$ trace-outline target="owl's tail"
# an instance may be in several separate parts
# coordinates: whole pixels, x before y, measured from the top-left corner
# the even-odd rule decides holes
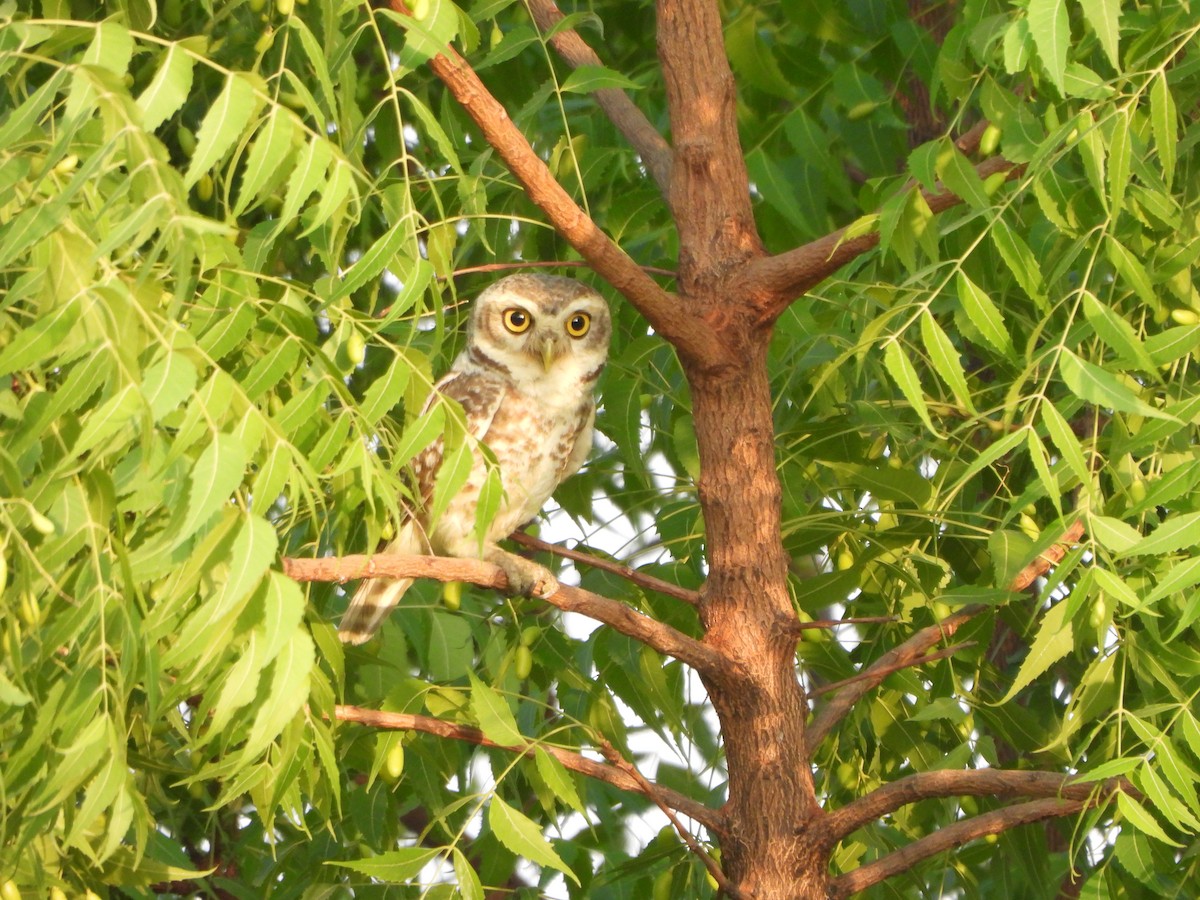
[[[340,622],[338,635],[343,642],[354,644],[364,643],[378,630],[387,616],[398,604],[412,583],[412,578],[368,578],[361,582]],[[402,525],[394,540],[389,543],[383,552],[398,555],[426,553],[428,549],[418,526],[410,521]]]

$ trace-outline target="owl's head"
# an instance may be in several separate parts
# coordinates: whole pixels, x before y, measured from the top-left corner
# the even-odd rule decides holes
[[[506,277],[486,288],[475,301],[469,327],[468,349],[482,355],[479,361],[503,365],[514,377],[525,379],[556,378],[594,381],[606,359],[612,328],[609,309],[603,297],[590,287],[568,277],[522,273]]]

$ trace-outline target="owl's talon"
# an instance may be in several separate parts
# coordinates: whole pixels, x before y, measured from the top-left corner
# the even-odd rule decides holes
[[[529,560],[498,549],[490,558],[505,572],[511,594],[544,599],[554,594],[559,588],[559,583],[553,574],[546,568]]]

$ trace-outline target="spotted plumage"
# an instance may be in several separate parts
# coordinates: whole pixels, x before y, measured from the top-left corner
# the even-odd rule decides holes
[[[397,554],[429,554],[488,559],[503,568],[515,593],[546,596],[558,589],[557,581],[546,568],[499,548],[495,542],[535,516],[560,482],[578,470],[590,451],[595,410],[594,388],[606,360],[611,331],[610,315],[604,299],[590,288],[570,278],[535,274],[512,275],[488,287],[476,300],[469,323],[467,345],[435,387],[425,409],[447,398],[457,401],[465,412],[468,440],[483,443],[497,460],[504,496],[481,546],[474,519],[488,470],[483,452],[475,446],[471,471],[465,483],[435,522],[427,522],[423,508],[405,518],[385,552]],[[400,600],[412,580],[375,578],[362,581],[338,629],[342,640],[358,644],[368,639]],[[444,452],[440,439],[417,455],[412,468],[422,507],[429,505]]]

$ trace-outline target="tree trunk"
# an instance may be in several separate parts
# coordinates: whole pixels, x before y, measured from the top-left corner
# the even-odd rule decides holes
[[[806,698],[795,672],[796,619],[787,588],[787,559],[780,539],[781,491],[776,471],[772,409],[766,365],[768,335],[745,324],[738,336],[722,335],[736,345],[740,364],[715,370],[688,370],[701,463],[700,501],[705,521],[709,570],[701,607],[706,643],[726,655],[736,668],[732,676],[708,679],[705,683],[721,723],[728,771],[727,832],[722,841],[722,864],[728,878],[746,895],[765,900],[809,900],[827,897],[827,849],[815,828],[824,816],[818,805],[805,749]]]

